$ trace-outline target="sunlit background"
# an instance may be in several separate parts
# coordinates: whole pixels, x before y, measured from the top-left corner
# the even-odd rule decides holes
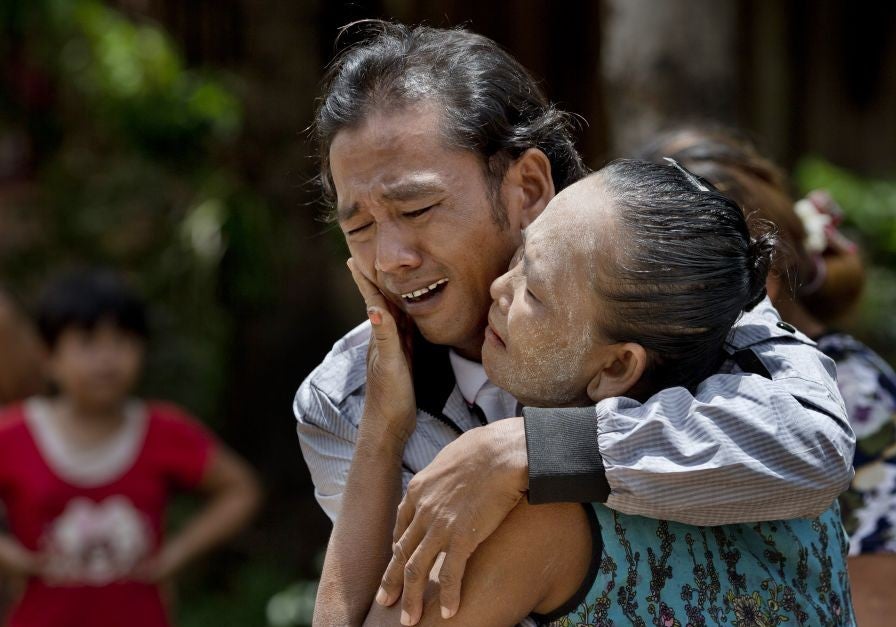
[[[0,5],[0,285],[27,309],[46,278],[75,263],[99,263],[124,269],[151,301],[153,334],[143,393],[179,402],[199,416],[258,469],[266,486],[266,505],[255,525],[227,547],[194,566],[179,580],[176,613],[180,626],[307,625],[329,524],[317,506],[299,450],[290,405],[295,389],[338,337],[359,320],[362,310],[343,264],[345,252],[340,234],[320,221],[312,146],[307,135],[323,70],[334,53],[337,27],[357,18],[385,17],[440,26],[465,25],[502,43],[540,79],[552,100],[583,117],[579,146],[592,168],[632,150],[652,132],[677,122],[710,119],[747,129],[793,176],[797,191],[826,187],[845,209],[847,232],[862,244],[869,270],[869,284],[860,308],[839,324],[896,362],[896,70],[896,3],[758,0],[499,2],[476,0],[291,1],[259,0],[1,0]],[[193,507],[185,501],[173,509],[172,526]]]

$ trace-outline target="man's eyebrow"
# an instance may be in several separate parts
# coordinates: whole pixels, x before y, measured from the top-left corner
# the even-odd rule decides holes
[[[382,199],[392,202],[407,202],[423,197],[445,193],[445,188],[436,181],[422,180],[409,180],[386,185],[380,194]],[[338,206],[336,210],[337,221],[344,222],[354,217],[360,210],[360,205],[356,202],[348,206]]]
[[[410,180],[387,185],[381,194],[382,198],[389,201],[398,202],[402,202],[414,200],[420,197],[444,193],[444,187],[435,181],[419,180]]]

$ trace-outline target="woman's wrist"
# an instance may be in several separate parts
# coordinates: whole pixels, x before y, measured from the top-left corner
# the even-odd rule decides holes
[[[524,419],[520,417],[513,417],[491,423],[487,428],[491,431],[489,439],[492,451],[492,456],[508,484],[512,484],[517,491],[524,492],[528,489],[528,460]]]

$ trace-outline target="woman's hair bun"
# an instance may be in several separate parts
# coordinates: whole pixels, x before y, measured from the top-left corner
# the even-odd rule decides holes
[[[747,259],[749,282],[747,298],[747,302],[744,309],[749,311],[765,298],[767,277],[773,262],[778,245],[777,227],[770,223],[765,223],[763,231],[750,239],[747,254]]]

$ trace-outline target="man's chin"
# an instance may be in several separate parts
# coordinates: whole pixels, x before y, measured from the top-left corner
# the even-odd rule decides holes
[[[444,316],[427,316],[419,318],[412,318],[417,328],[425,339],[432,344],[448,346],[463,352],[468,352],[473,348],[477,353],[482,343],[482,331],[469,331],[455,326],[457,319]]]

